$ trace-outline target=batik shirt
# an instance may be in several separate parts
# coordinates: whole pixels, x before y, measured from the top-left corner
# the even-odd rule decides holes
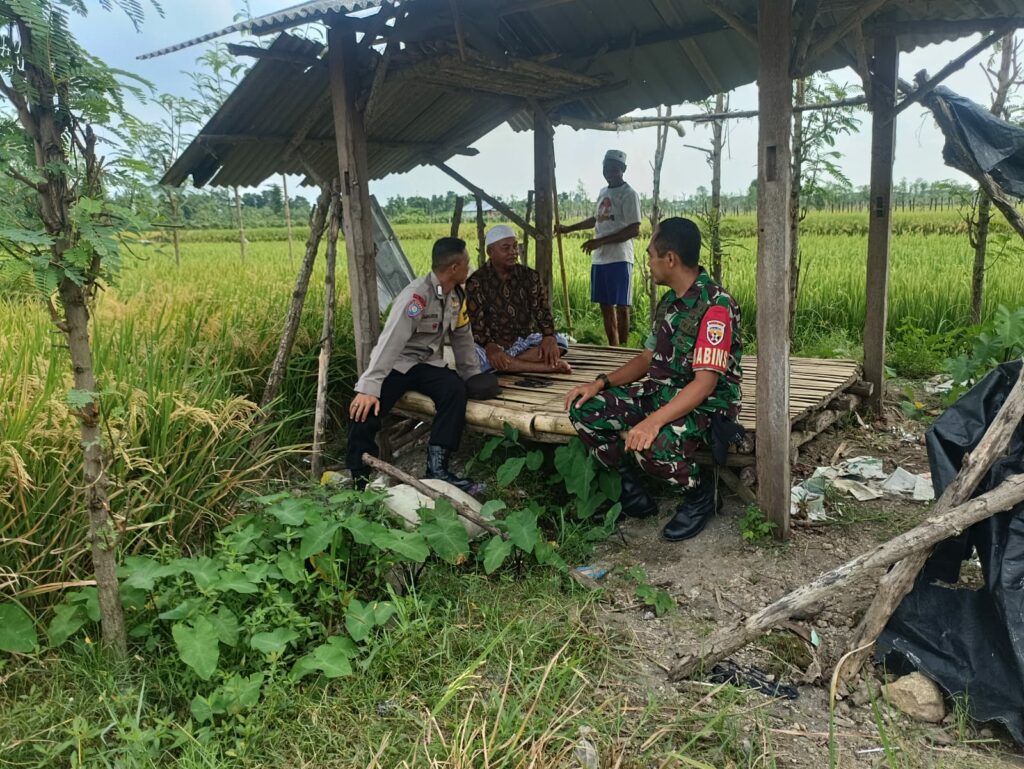
[[[534,270],[522,264],[513,265],[504,281],[492,265],[488,262],[470,276],[466,283],[467,305],[474,341],[482,347],[493,342],[506,349],[518,339],[537,332],[546,335],[555,334],[555,328],[548,295],[539,274]]]
[[[696,371],[709,370],[719,374],[716,388],[705,405],[735,419],[740,409],[742,372],[741,365],[742,351],[739,306],[727,292],[711,280],[702,267],[696,281],[680,298],[671,288],[659,303],[654,324],[644,346],[653,353],[649,374],[652,381],[680,390],[694,380]]]

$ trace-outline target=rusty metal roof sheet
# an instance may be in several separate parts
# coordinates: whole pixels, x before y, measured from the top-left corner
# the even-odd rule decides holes
[[[702,0],[457,0],[406,0],[399,6],[397,28],[403,44],[394,54],[367,125],[370,178],[406,171],[426,162],[447,159],[505,121],[522,130],[531,124],[526,97],[538,99],[558,118],[606,120],[636,109],[692,101],[754,81],[758,74],[757,47],[711,11]],[[275,173],[306,174],[312,171],[327,180],[338,173],[326,66],[313,62],[324,53],[321,45],[283,33],[270,48],[272,54],[260,59],[164,178],[167,183],[180,184],[191,175],[196,185],[256,185]],[[869,29],[885,25],[898,30],[900,48],[906,50],[967,35],[971,30],[937,30],[927,24],[933,20],[979,20],[978,29],[1018,21],[1024,26],[1024,0],[890,0],[865,22]],[[264,30],[300,24],[322,15],[396,3],[386,0],[315,0],[246,23]],[[864,3],[848,0],[822,0],[811,48]],[[817,53],[809,70],[832,70],[848,65],[852,54],[833,48]],[[755,27],[756,0],[727,0],[726,5]],[[363,45],[360,65],[368,72],[382,61],[380,50]],[[299,155],[288,151],[290,139],[308,127]],[[452,5],[459,11],[465,58],[457,42]],[[166,51],[233,30],[235,25]]]

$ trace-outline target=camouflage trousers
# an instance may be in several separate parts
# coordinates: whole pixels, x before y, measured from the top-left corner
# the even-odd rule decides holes
[[[650,475],[686,488],[699,484],[699,469],[693,458],[698,449],[708,447],[710,439],[711,412],[698,409],[677,420],[662,427],[651,446],[645,451],[626,452],[624,434],[678,394],[678,389],[647,379],[636,383],[607,389],[580,406],[571,405],[569,417],[581,440],[601,464],[613,469],[622,466],[627,460],[627,454],[632,453],[639,467]]]

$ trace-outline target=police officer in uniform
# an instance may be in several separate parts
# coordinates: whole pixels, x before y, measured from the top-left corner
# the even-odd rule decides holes
[[[367,367],[355,385],[356,394],[349,408],[350,423],[346,459],[356,488],[364,488],[370,472],[361,459],[364,452],[377,456],[379,452],[375,439],[383,419],[407,391],[413,390],[428,396],[435,404],[435,417],[432,424],[425,477],[441,479],[468,491],[473,487],[472,481],[454,475],[449,469],[450,456],[458,447],[465,423],[465,409],[468,395],[479,398],[494,397],[500,389],[493,374],[481,376],[465,303],[464,283],[469,273],[469,258],[464,240],[446,237],[435,242],[432,252],[432,271],[405,288],[395,300],[381,335],[373,350]],[[442,354],[445,337],[450,339],[458,373],[449,369]]]
[[[741,408],[741,367],[740,310],[734,299],[699,266],[701,235],[694,221],[676,217],[661,221],[648,248],[650,273],[658,285],[669,287],[658,306],[655,321],[644,350],[621,367],[606,374],[599,374],[593,383],[577,386],[566,395],[566,408],[580,438],[599,461],[622,474],[622,512],[627,516],[644,517],[657,513],[657,507],[631,468],[634,458],[641,471],[684,488],[684,499],[662,531],[663,537],[674,542],[698,535],[717,505],[713,480],[704,478],[693,457],[698,449],[712,445],[712,434],[730,433]]]

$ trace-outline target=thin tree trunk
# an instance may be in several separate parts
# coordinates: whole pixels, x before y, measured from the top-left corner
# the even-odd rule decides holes
[[[237,186],[233,186],[236,213],[239,232],[240,254],[241,261],[244,261],[246,256],[246,242],[239,190]]]
[[[312,212],[309,235],[307,240],[305,254],[296,282],[277,353],[271,368],[260,403],[265,415],[267,407],[278,395],[285,373],[299,325],[307,291],[331,202],[331,189],[325,185],[321,190]]]
[[[722,277],[721,211],[721,183],[722,157],[724,138],[724,121],[714,121],[712,125],[712,144],[711,163],[712,171],[711,194],[711,209],[709,213],[710,230],[709,239],[712,261],[712,276],[715,282],[721,283]],[[715,111],[720,113],[726,110],[725,94],[720,93],[716,95]]]
[[[655,156],[653,167],[652,205],[650,216],[652,235],[661,219],[661,200],[660,196],[661,176],[666,148],[669,125],[665,123],[660,125],[656,128],[656,141]],[[649,323],[653,326],[657,311],[657,286],[649,270],[644,270],[649,306]],[[666,117],[671,115],[671,107],[667,107]],[[661,118],[661,108],[657,107],[657,116]]]
[[[315,408],[313,442],[311,458],[312,479],[317,480],[321,477],[323,469],[323,449],[325,442],[329,366],[333,345],[335,297],[335,274],[337,247],[340,225],[340,196],[336,191],[332,196],[326,259],[324,313],[318,371],[318,383]]]
[[[971,287],[971,322],[976,324],[981,323],[988,235],[991,218],[992,199],[979,185],[977,215],[973,240],[974,252]],[[990,111],[994,116],[1001,117],[1009,91],[1017,76],[1015,35],[1011,32],[1000,41],[1001,51],[1000,66],[996,74],[996,89]]]
[[[89,314],[86,294],[81,287],[66,277],[60,284],[59,292],[64,314],[64,324],[72,365],[75,390],[91,395],[88,403],[77,411],[83,455],[85,498],[89,524],[88,534],[99,601],[103,643],[120,658],[127,656],[127,640],[117,574],[117,551],[118,533],[110,513],[103,453],[97,390],[89,338]]]
[[[801,202],[803,147],[803,113],[795,110],[793,116],[793,130],[791,143],[792,151],[792,180],[790,190],[790,298],[789,333],[791,341],[794,336],[800,273],[799,226],[801,215]],[[805,105],[805,80],[801,78],[795,81],[794,108]]]
[[[292,224],[286,174],[281,174],[282,184],[283,205],[287,231],[288,250],[289,260],[293,260],[293,241]]]
[[[978,197],[977,215],[973,240],[974,252],[971,287],[971,323],[976,324],[981,322],[982,312],[987,245],[991,216],[992,200],[983,190],[979,188]]]

